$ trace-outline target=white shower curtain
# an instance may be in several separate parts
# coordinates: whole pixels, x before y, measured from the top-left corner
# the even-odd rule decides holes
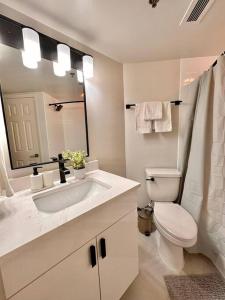
[[[199,80],[198,94],[196,104],[190,148],[190,152],[187,166],[187,170],[181,204],[185,209],[191,213],[198,225],[199,230],[197,247],[195,249],[211,258],[215,264],[225,276],[225,56],[219,57],[216,66],[203,74]]]

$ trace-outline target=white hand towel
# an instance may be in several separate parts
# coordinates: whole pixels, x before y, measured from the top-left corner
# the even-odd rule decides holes
[[[156,102],[145,102],[145,120],[155,120],[162,119],[162,102],[158,102],[160,101]]]
[[[151,133],[152,131],[152,121],[146,121],[145,118],[146,104],[144,103],[140,103],[142,104],[136,104],[135,110],[136,124],[136,129],[138,133],[142,134]]]
[[[155,132],[168,132],[172,131],[172,126],[171,109],[171,103],[169,102],[163,102],[162,107],[162,119],[160,120],[155,120],[154,122],[154,126]]]

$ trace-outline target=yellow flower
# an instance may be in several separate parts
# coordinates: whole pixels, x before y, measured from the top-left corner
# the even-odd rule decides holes
[[[75,152],[68,150],[67,150],[63,152],[63,158],[66,159],[70,160],[71,166],[75,169],[80,169],[85,168],[86,157],[86,153],[85,152],[80,150]]]

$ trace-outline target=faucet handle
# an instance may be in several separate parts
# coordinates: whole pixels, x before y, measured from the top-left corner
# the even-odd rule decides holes
[[[58,160],[59,159],[55,156],[49,158],[54,162],[57,162]]]
[[[65,163],[69,161],[69,159],[64,159],[62,154],[60,154],[62,153],[58,154],[58,161]]]
[[[68,160],[69,159],[64,159],[62,155],[63,154],[58,154],[58,158],[55,156],[49,158],[54,162],[67,162]]]

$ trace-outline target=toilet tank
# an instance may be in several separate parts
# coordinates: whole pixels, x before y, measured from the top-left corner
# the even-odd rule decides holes
[[[146,174],[146,180],[147,192],[150,200],[154,201],[155,202],[171,202],[175,201],[178,195],[179,189],[179,185],[181,176],[181,172],[176,169],[166,168],[146,168],[145,172]]]

